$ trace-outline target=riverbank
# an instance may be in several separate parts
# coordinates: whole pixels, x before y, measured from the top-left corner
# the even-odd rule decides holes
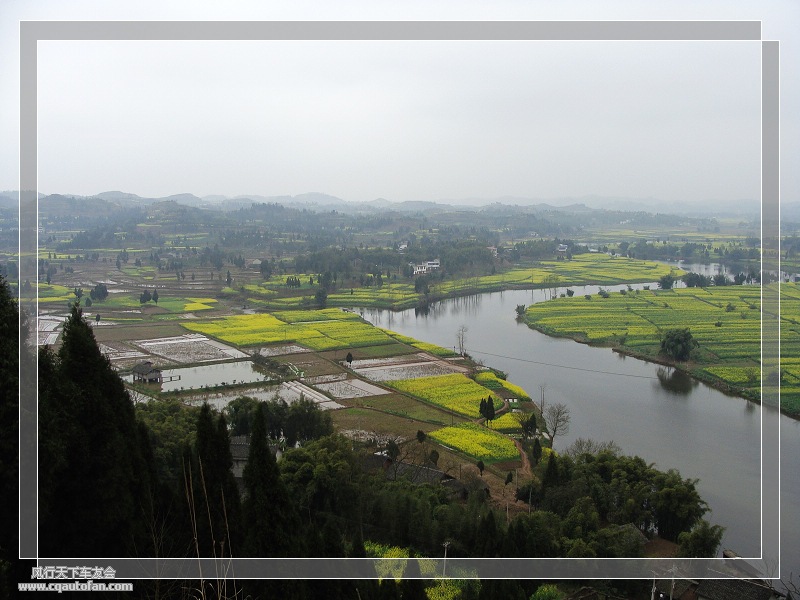
[[[564,334],[555,331],[551,328],[541,326],[535,323],[526,322],[527,326],[545,335],[556,338],[564,338],[586,345],[599,348],[609,348],[615,353],[647,362],[672,368],[725,394],[742,398],[761,406],[761,398],[760,393],[752,388],[737,386],[705,372],[704,366],[696,363],[684,363],[673,360],[666,357],[638,351],[620,344],[605,340],[601,342],[592,341],[582,334]],[[800,412],[785,406],[780,406],[780,412],[790,418],[800,421]]]
[[[760,286],[721,286],[706,289],[688,288],[665,290],[620,290],[616,293],[602,292],[540,302],[527,307],[524,313],[524,324],[548,336],[563,337],[595,346],[612,348],[618,353],[674,368],[727,394],[738,396],[757,403],[761,401],[762,388],[761,353]],[[793,381],[794,373],[784,357],[781,371],[763,373],[767,392],[782,392],[782,412],[795,419],[800,418],[800,404],[796,400],[800,385]],[[666,330],[688,328],[696,345],[688,362],[671,360],[661,354],[661,338]]]

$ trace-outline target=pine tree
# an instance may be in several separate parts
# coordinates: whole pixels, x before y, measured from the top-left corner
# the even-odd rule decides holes
[[[492,400],[491,396],[487,398],[486,407],[486,417],[488,422],[491,423],[491,421],[495,419],[496,415],[493,398]]]
[[[197,534],[195,552],[202,557],[216,557],[236,555],[241,541],[238,534],[241,510],[238,490],[231,469],[232,463],[226,422],[221,414],[216,421],[207,403],[202,406],[198,420],[195,448],[185,480],[190,521],[187,525]]]
[[[297,541],[297,535],[300,523],[287,491],[281,479],[277,463],[269,447],[267,438],[262,404],[256,410],[252,431],[248,461],[243,473],[246,496],[243,505],[243,514],[247,529],[244,545],[244,554],[249,557],[281,557],[296,556],[301,554]]]
[[[532,452],[532,456],[534,460],[534,464],[537,465],[541,459],[542,453],[542,447],[538,437],[536,437],[534,441]]]
[[[123,383],[99,349],[91,329],[77,305],[73,305],[70,316],[65,323],[61,347],[56,355],[46,348],[40,352],[39,377],[40,551],[42,555],[61,556],[130,556],[147,546],[142,525],[147,521],[146,509],[151,503],[154,481],[143,452],[149,442],[137,426],[132,402]]]
[[[551,453],[549,457],[545,472],[542,481],[542,486],[545,487],[556,485],[558,484],[560,478],[558,461],[555,454]]]
[[[18,468],[19,452],[18,444],[19,421],[19,403],[20,377],[35,370],[32,354],[25,344],[20,345],[20,333],[23,340],[27,338],[27,331],[20,332],[20,310],[6,281],[0,275],[0,433],[0,506],[4,507],[0,513],[0,598],[16,597],[16,583],[30,576],[30,565],[19,560],[17,555],[19,524]],[[27,329],[25,315],[22,310],[23,329]],[[23,379],[23,385],[35,385],[35,383]]]

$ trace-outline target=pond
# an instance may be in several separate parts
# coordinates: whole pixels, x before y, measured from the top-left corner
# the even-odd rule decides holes
[[[544,290],[500,292],[444,301],[422,312],[413,309],[399,312],[359,309],[362,316],[376,325],[425,341],[454,349],[458,328],[466,324],[466,349],[473,358],[509,373],[509,381],[522,386],[538,402],[567,404],[572,415],[568,433],[554,442],[556,450],[568,447],[577,437],[616,442],[626,454],[638,455],[662,469],[678,469],[683,477],[699,479],[698,489],[712,510],[704,517],[727,528],[721,545],[743,556],[760,555],[760,407],[741,398],[730,396],[668,368],[621,355],[606,348],[595,348],[566,339],[548,337],[515,320],[515,307],[545,300]],[[782,521],[784,570],[800,564],[800,527],[797,520],[800,482],[795,462],[784,461],[782,493],[784,512]],[[800,456],[800,428],[795,421],[781,417],[783,456]],[[573,287],[576,294],[597,294],[598,286]],[[627,286],[605,286],[611,292]]]
[[[165,392],[203,388],[205,386],[212,388],[216,386],[259,382],[264,381],[269,381],[269,376],[259,370],[250,360],[245,360],[190,367],[167,369],[162,371],[164,381],[161,385],[161,391]],[[127,376],[126,380],[131,381],[133,376]]]

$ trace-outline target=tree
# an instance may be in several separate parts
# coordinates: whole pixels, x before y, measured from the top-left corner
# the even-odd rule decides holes
[[[683,532],[678,535],[679,551],[678,556],[689,558],[714,558],[717,554],[725,528],[718,525],[711,525],[705,519],[701,519],[697,525],[689,532]]]
[[[703,288],[708,287],[711,283],[711,279],[704,275],[692,272],[690,272],[682,277],[682,280],[687,287],[698,287]]]
[[[90,292],[90,296],[93,300],[98,301],[102,301],[106,299],[109,293],[106,285],[99,282]]]
[[[157,290],[154,290],[152,294],[152,299],[157,305],[158,301],[159,295]]]
[[[230,425],[231,435],[246,435],[250,434],[256,411],[259,404],[258,400],[252,397],[246,396],[240,396],[231,401],[223,410]]]
[[[27,320],[24,312],[20,310],[5,279],[0,275],[0,424],[0,483],[0,505],[3,509],[0,513],[0,598],[10,598],[16,595],[10,591],[12,585],[30,575],[29,565],[18,560],[19,504],[18,484],[19,478],[19,392],[22,385],[32,390],[36,383],[27,379],[26,374],[35,372],[34,357],[27,344],[19,342],[27,339]],[[20,370],[20,360],[28,367]],[[24,325],[20,331],[20,316]],[[26,411],[22,411],[22,419],[26,418]]]
[[[557,403],[547,407],[543,416],[550,435],[551,443],[552,448],[556,436],[568,433],[571,419],[569,409],[564,403]]]
[[[226,284],[229,288],[231,285],[232,281],[232,277],[230,271],[230,270],[227,271],[226,280]]]
[[[277,463],[268,444],[262,403],[255,410],[248,460],[243,472],[243,480],[247,493],[242,509],[247,528],[244,544],[244,555],[251,557],[280,557],[291,556],[295,547],[295,537],[300,525],[299,520],[286,488],[281,480]]]
[[[482,474],[485,468],[485,465],[483,461],[481,460],[479,460],[476,464],[477,468],[478,467],[481,477],[482,477]]]
[[[208,404],[204,403],[198,416],[196,440],[191,458],[184,475],[185,487],[191,530],[195,532],[194,550],[199,557],[214,557],[229,556],[232,550],[239,547],[238,527],[240,518],[240,496],[231,468],[233,463],[231,453],[227,424],[222,414],[216,417]]]
[[[534,464],[534,465],[538,465],[538,464],[541,459],[542,453],[542,449],[541,444],[538,436],[534,440],[532,452],[531,452]]]
[[[496,413],[493,400],[491,396],[487,398],[486,405],[486,415],[487,423],[491,424],[491,421],[495,419]]]
[[[427,435],[424,431],[420,430],[418,430],[416,436],[418,442],[420,443],[424,443],[427,437]]]
[[[149,458],[152,454],[146,432],[137,425],[133,404],[122,381],[98,347],[91,328],[76,303],[64,325],[61,347],[56,354],[46,347],[39,352],[39,501],[40,549],[43,555],[102,556],[128,556],[135,552],[146,553],[149,546],[144,529],[146,523],[151,521],[152,500],[157,483]]]
[[[696,489],[697,480],[683,479],[677,471],[670,470],[664,473],[659,471],[654,477],[654,481],[657,491],[652,499],[652,503],[659,535],[663,538],[672,541],[677,541],[681,532],[690,531],[700,519],[708,511],[708,506],[700,497]]]
[[[556,453],[550,453],[548,459],[542,479],[542,487],[549,487],[557,485],[560,480],[560,475],[559,462]]]
[[[390,439],[387,443],[386,449],[386,453],[389,458],[394,461],[399,455],[400,451],[399,447],[395,441]]]
[[[287,445],[293,446],[298,442],[302,443],[332,434],[333,430],[332,420],[329,413],[321,410],[314,402],[303,397],[288,407],[284,428]]]
[[[692,350],[698,346],[698,344],[688,328],[676,328],[667,330],[664,334],[661,341],[661,353],[675,360],[682,361],[688,359]]]
[[[561,279],[560,276],[554,273],[550,273],[544,277],[542,282],[548,293],[550,299],[555,299],[558,295],[559,283]]]
[[[466,334],[468,330],[467,326],[462,324],[458,329],[456,335],[458,351],[461,356],[464,356],[466,352]]]
[[[348,352],[346,358],[348,365],[349,366],[351,365],[354,358],[352,352]]]
[[[315,293],[315,302],[319,308],[326,308],[327,298],[328,294],[324,288],[319,288]]]
[[[714,275],[712,279],[715,286],[727,286],[730,282],[726,275],[723,273],[719,273]]]
[[[659,279],[658,284],[659,288],[666,290],[672,289],[675,281],[673,274],[668,274],[663,276]]]
[[[153,298],[148,290],[145,290],[141,293],[140,298],[140,303],[143,304],[148,302]]]
[[[557,586],[553,584],[544,584],[537,589],[535,593],[531,596],[530,600],[561,600],[562,595]]]

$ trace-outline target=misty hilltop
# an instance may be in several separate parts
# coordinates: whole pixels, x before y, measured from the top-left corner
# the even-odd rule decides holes
[[[674,201],[669,202],[656,198],[636,198],[597,196],[546,198],[503,196],[492,198],[475,198],[395,201],[381,197],[370,201],[356,202],[325,193],[311,192],[294,195],[267,196],[256,194],[243,194],[234,196],[216,195],[197,196],[191,193],[181,193],[160,197],[148,197],[121,191],[106,191],[90,196],[67,194],[40,195],[47,200],[45,204],[53,202],[64,204],[64,210],[71,201],[92,201],[99,210],[105,210],[101,201],[117,207],[134,207],[169,201],[192,207],[225,211],[234,211],[256,204],[277,204],[317,211],[335,210],[349,214],[366,214],[394,211],[402,213],[437,213],[454,211],[502,210],[508,207],[539,211],[587,212],[593,210],[628,212],[641,212],[703,217],[725,216],[751,218],[760,215],[760,202],[756,199],[742,199],[736,202],[708,200],[702,203]],[[17,202],[17,192],[1,192],[0,206]]]

